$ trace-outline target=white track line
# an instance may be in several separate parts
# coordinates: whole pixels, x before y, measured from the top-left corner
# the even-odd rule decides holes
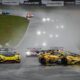
[[[23,37],[16,47],[14,48],[18,48],[21,44],[22,42],[26,37],[26,36],[28,33],[29,28],[31,24],[31,18],[30,21],[26,31]]]

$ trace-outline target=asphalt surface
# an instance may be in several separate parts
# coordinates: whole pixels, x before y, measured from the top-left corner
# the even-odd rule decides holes
[[[0,80],[80,80],[80,66],[41,66],[38,62],[37,58],[32,58],[29,57],[25,58],[25,60],[19,64],[0,64]]]

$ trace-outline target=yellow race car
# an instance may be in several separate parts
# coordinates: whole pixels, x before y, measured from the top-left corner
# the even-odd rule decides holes
[[[67,54],[69,55],[65,54],[65,52],[61,52],[60,54],[60,52],[57,54],[52,53],[48,52],[50,53],[43,53],[39,55],[39,62],[43,65],[50,65],[54,64],[65,65],[69,65],[80,64],[80,55],[76,54],[76,55]]]
[[[44,54],[40,54],[39,57],[39,62],[43,65],[50,65],[55,63],[59,63],[58,62],[60,59],[61,58],[57,55],[46,54],[48,53]]]
[[[20,54],[16,52],[11,50],[12,49],[6,48],[1,48],[0,51],[0,63],[20,63],[21,62],[21,58]]]
[[[78,64],[79,66],[80,62],[80,55],[78,54],[74,54],[76,55],[68,55],[66,56],[67,64],[71,65]],[[64,58],[63,60],[63,64],[65,62]]]

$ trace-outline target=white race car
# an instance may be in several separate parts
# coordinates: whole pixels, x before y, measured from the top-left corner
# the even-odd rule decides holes
[[[34,48],[30,49],[27,49],[25,53],[27,57],[28,55],[28,57],[31,56],[38,56],[39,52],[39,50]]]
[[[33,16],[32,12],[28,12],[26,16],[27,19],[29,19],[33,17],[34,15]]]

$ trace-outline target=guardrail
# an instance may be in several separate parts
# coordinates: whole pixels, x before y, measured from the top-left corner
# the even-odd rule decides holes
[[[24,17],[26,18],[27,12],[28,11],[23,11],[11,10],[0,10],[0,14],[4,14],[6,15],[10,14],[8,15],[12,15]],[[9,13],[7,14],[5,13]]]

